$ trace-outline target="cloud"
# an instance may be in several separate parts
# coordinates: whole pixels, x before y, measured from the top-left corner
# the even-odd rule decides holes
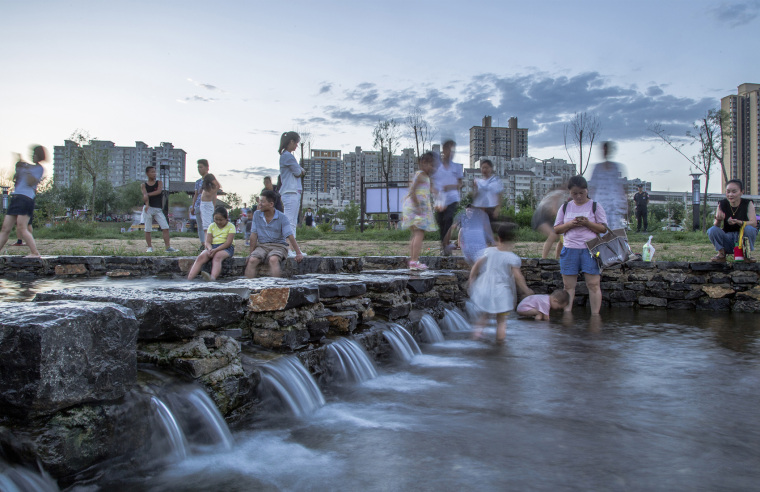
[[[195,102],[212,102],[218,100],[215,98],[209,98],[197,95],[192,95],[194,96],[186,97],[183,99],[179,99],[176,101],[182,103]]]
[[[670,168],[665,170],[653,171],[649,171],[647,174],[655,176],[661,176],[669,173],[671,172]]]
[[[760,1],[750,1],[734,3],[723,3],[709,10],[709,12],[714,18],[720,22],[728,25],[733,28],[748,24],[758,17],[760,13]]]
[[[234,169],[228,170],[225,174],[241,179],[257,178],[262,179],[266,176],[276,176],[280,173],[279,168],[274,168],[252,167],[254,166],[243,169]]]
[[[666,93],[663,84],[652,82],[645,89],[614,84],[599,72],[585,72],[570,76],[549,74],[536,71],[531,73],[508,76],[486,73],[472,76],[469,80],[441,81],[441,89],[421,87],[387,89],[365,82],[325,99],[325,105],[316,107],[314,115],[305,117],[302,121],[338,129],[343,125],[372,127],[379,120],[390,118],[403,119],[412,107],[420,107],[427,121],[444,133],[462,138],[469,135],[469,128],[480,124],[484,115],[491,115],[495,124],[505,127],[510,116],[517,116],[519,128],[529,128],[529,144],[535,148],[562,144],[564,126],[578,111],[599,115],[603,126],[600,138],[618,140],[640,139],[651,136],[646,129],[651,123],[660,122],[667,131],[675,135],[685,133],[708,109],[717,107],[719,100],[712,98],[695,99]]]
[[[323,94],[330,93],[332,90],[332,84],[330,83],[326,83],[322,85],[319,90],[319,94]]]
[[[280,136],[281,132],[276,130],[260,129],[255,129],[247,133],[252,134],[273,135]]]
[[[212,91],[216,91],[225,92],[216,86],[211,84],[199,82],[194,80],[190,78],[187,79],[187,80],[197,86]]]

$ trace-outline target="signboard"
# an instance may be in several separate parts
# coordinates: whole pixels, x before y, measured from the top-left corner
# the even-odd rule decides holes
[[[404,200],[409,192],[407,187],[401,188],[395,187],[387,188],[384,187],[380,188],[365,188],[365,213],[369,214],[392,213],[401,213]],[[390,203],[390,211],[387,207],[387,201],[389,197]],[[388,189],[388,194],[385,193]]]

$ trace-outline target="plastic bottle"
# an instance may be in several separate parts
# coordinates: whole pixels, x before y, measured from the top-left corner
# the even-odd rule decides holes
[[[653,236],[649,236],[647,243],[643,246],[642,257],[643,261],[652,261],[655,252],[655,248],[653,247],[651,243]]]

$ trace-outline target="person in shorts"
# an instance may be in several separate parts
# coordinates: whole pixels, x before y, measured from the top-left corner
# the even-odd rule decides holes
[[[20,239],[24,239],[32,252],[26,257],[41,257],[33,237],[28,228],[29,222],[34,210],[37,187],[44,173],[41,163],[47,160],[47,150],[41,146],[35,146],[32,152],[32,164],[24,162],[20,156],[16,166],[16,172],[14,176],[14,190],[0,230],[0,250],[4,247],[14,226]]]
[[[153,253],[151,238],[152,224],[154,217],[162,232],[163,238],[165,245],[165,252],[174,252],[178,251],[170,246],[169,226],[162,209],[162,199],[163,185],[161,181],[156,179],[156,170],[155,166],[148,166],[145,171],[148,178],[146,182],[141,185],[144,202],[143,213],[143,221],[145,225],[145,235],[147,246],[146,252]]]
[[[245,270],[245,277],[250,278],[256,277],[258,265],[262,262],[268,262],[271,276],[279,277],[281,273],[280,262],[288,256],[287,244],[296,252],[295,259],[298,263],[302,261],[303,255],[295,239],[292,226],[285,214],[275,209],[277,194],[269,189],[261,192],[258,209],[253,215],[251,222],[250,253]]]

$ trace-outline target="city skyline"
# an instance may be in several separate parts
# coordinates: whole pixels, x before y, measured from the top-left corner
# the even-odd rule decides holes
[[[371,129],[379,119],[402,118],[416,105],[439,131],[437,142],[450,136],[458,142],[457,162],[468,163],[469,129],[490,114],[495,126],[505,126],[513,116],[529,131],[529,156],[568,159],[562,143],[562,126],[576,112],[596,112],[605,124],[600,139],[618,142],[618,160],[628,167],[628,177],[651,181],[656,189],[689,189],[689,163],[646,132],[648,123],[662,122],[673,135],[681,135],[709,109],[719,109],[721,98],[734,93],[740,84],[759,82],[752,71],[760,57],[753,48],[760,2],[640,2],[625,5],[591,1],[569,4],[551,1],[539,7],[513,2],[469,2],[466,9],[453,2],[388,2],[372,5],[332,2],[321,5],[295,1],[290,8],[258,2],[229,2],[215,7],[197,2],[136,2],[52,4],[33,2],[1,4],[7,27],[0,33],[0,62],[10,76],[0,79],[0,172],[10,172],[14,151],[26,154],[29,144],[43,144],[51,151],[79,128],[118,145],[167,141],[187,151],[186,180],[195,180],[194,161],[205,157],[226,189],[246,197],[260,189],[263,175],[277,174],[279,134],[287,130],[310,130],[313,149],[372,150]],[[717,171],[712,177],[712,193],[720,186]],[[411,139],[405,139],[400,147],[413,147]],[[596,151],[590,162],[601,159]]]

